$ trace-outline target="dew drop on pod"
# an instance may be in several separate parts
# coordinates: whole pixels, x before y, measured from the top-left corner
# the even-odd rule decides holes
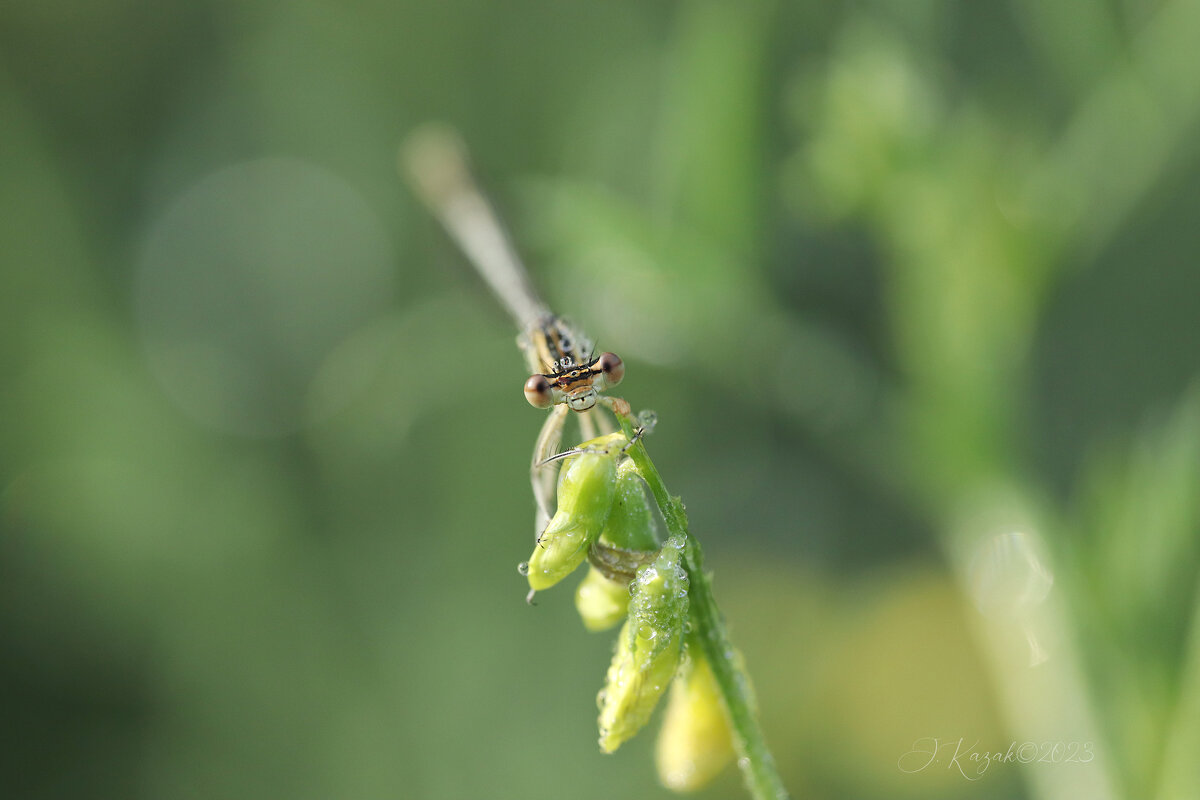
[[[643,727],[674,676],[679,664],[688,606],[688,577],[682,565],[683,538],[676,536],[667,540],[654,561],[640,568],[631,584],[628,617],[618,637],[616,653],[607,673],[606,685],[600,694],[599,741],[602,752],[611,753]]]

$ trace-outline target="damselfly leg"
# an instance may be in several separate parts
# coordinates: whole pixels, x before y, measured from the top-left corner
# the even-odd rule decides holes
[[[558,405],[553,407],[542,427],[534,447],[530,470],[530,480],[536,504],[535,534],[540,534],[553,515],[556,481],[558,470],[557,459],[553,458],[558,452],[569,409],[564,405]]]

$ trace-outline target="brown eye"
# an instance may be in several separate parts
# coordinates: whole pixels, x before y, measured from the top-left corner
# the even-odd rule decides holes
[[[607,385],[613,386],[621,382],[623,378],[625,370],[623,362],[616,354],[610,352],[606,352],[601,354],[596,363],[596,368],[600,370],[605,376]]]
[[[526,398],[531,405],[538,408],[549,408],[553,403],[553,397],[550,384],[545,376],[537,374],[530,377],[524,384],[524,393]]]

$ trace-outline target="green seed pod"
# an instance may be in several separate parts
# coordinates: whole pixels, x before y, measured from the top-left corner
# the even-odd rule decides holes
[[[607,630],[620,622],[626,613],[630,597],[628,586],[638,567],[653,559],[658,547],[655,522],[640,475],[632,461],[625,460],[618,467],[614,502],[603,532],[589,554],[592,565],[576,592],[576,605],[586,628],[591,631]]]
[[[732,737],[727,715],[722,705],[718,687],[710,665],[699,646],[689,643],[687,661],[673,685],[656,747],[656,761],[660,780],[665,787],[677,792],[689,792],[697,790],[708,784],[734,757]]]
[[[628,588],[625,583],[608,578],[594,567],[589,567],[588,573],[577,589],[576,596],[576,605],[585,627],[590,631],[596,632],[606,630],[616,625],[625,616],[630,598]]]
[[[540,536],[528,564],[528,578],[531,589],[540,591],[551,587],[575,569],[585,558],[589,547],[598,537],[608,518],[614,500],[618,460],[621,456],[621,448],[627,441],[623,434],[613,434],[585,442],[578,448],[588,451],[569,457],[559,476],[556,513]]]
[[[684,545],[683,537],[671,537],[663,546],[658,557],[640,569],[630,586],[629,616],[618,638],[617,651],[607,673],[606,685],[598,698],[601,708],[599,723],[601,750],[609,754],[635,734],[648,720],[655,706],[674,676],[679,663],[688,605],[688,576],[681,563]]]
[[[625,460],[618,468],[616,490],[612,510],[601,536],[601,542],[619,548],[637,551],[655,551],[659,548],[655,520],[644,487],[644,483],[633,461]]]

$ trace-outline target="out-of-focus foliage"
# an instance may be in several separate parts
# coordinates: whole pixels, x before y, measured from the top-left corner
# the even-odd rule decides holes
[[[527,608],[516,564],[531,548],[528,456],[541,419],[524,401],[513,329],[394,172],[396,145],[418,123],[438,118],[457,125],[550,301],[628,363],[620,394],[662,420],[647,444],[705,546],[717,593],[754,678],[769,742],[795,797],[1184,799],[1199,796],[1200,702],[1200,414],[1197,410],[1200,71],[1194,65],[1200,6],[1189,0],[801,3],[297,2],[9,0],[0,7],[0,674],[4,692],[0,795],[24,798],[502,798],[658,796],[650,735],[602,758],[593,727],[611,639],[581,629],[566,585]],[[994,763],[970,782],[949,758],[958,743],[1001,754],[1014,742],[1090,744],[1090,763]],[[912,769],[912,753],[933,737],[950,747],[928,768]],[[742,796],[731,770],[701,797]]]

